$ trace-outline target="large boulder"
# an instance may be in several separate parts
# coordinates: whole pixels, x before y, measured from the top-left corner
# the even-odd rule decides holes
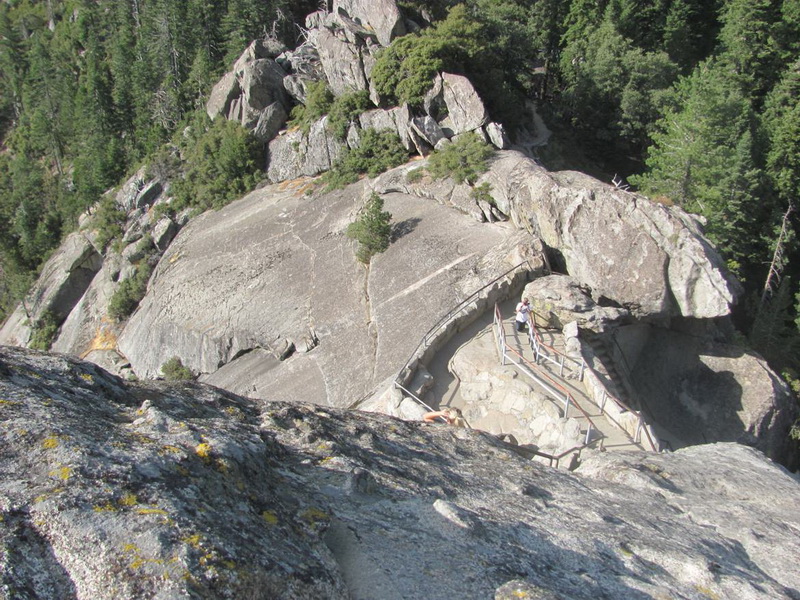
[[[213,119],[219,116],[239,122],[260,140],[266,142],[273,138],[285,123],[288,116],[289,97],[283,82],[286,73],[273,58],[259,58],[273,53],[262,51],[255,51],[252,44],[237,61],[233,71],[226,74],[215,86],[206,105],[207,114]]]
[[[602,331],[611,323],[617,323],[629,315],[626,310],[618,308],[598,306],[591,295],[591,290],[572,277],[561,275],[549,275],[535,280],[527,285],[521,294],[521,298],[528,298],[536,321],[537,325],[562,329],[567,323],[574,322],[581,328],[596,331]]]
[[[406,32],[404,19],[394,0],[334,0],[333,7],[334,13],[344,14],[363,26],[374,31],[381,45],[388,46],[394,38],[404,35]]]
[[[630,368],[632,382],[647,411],[676,447],[712,442],[733,441],[754,446],[771,458],[795,469],[800,466],[800,455],[796,444],[789,437],[790,428],[800,416],[800,410],[792,393],[784,381],[769,368],[764,360],[741,347],[711,341],[703,337],[651,327],[642,342],[642,332],[622,330],[616,334],[617,342],[624,351]],[[628,350],[635,344],[638,351]]]
[[[281,55],[276,60],[283,69],[289,73],[283,80],[284,87],[296,102],[305,103],[307,96],[307,88],[309,83],[321,80],[326,77],[320,61],[319,53],[315,45],[308,40],[294,50]]]
[[[66,318],[83,295],[102,265],[102,258],[84,235],[77,232],[69,235],[42,268],[39,278],[23,302],[9,318],[0,331],[0,343],[7,344],[25,345],[29,342],[32,327],[49,312],[59,324]]]
[[[447,117],[440,123],[443,129],[453,135],[474,131],[489,123],[488,113],[480,97],[467,77],[442,72],[442,98],[447,110]]]
[[[614,188],[586,175],[574,172],[549,172],[519,152],[501,152],[488,171],[477,183],[489,183],[498,208],[520,226],[540,237],[552,250],[552,259],[573,277],[591,288],[594,300],[608,299],[629,310],[636,316],[676,316],[711,318],[728,315],[740,292],[740,286],[728,273],[723,261],[703,235],[696,221],[680,209],[655,203],[642,196]]]
[[[368,270],[356,261],[354,243],[344,233],[371,191],[364,181],[339,192],[306,196],[301,183],[265,187],[215,213],[208,213],[192,221],[171,244],[153,276],[148,293],[120,336],[119,347],[140,377],[157,377],[162,364],[173,355],[182,358],[183,363],[210,383],[258,397],[291,399],[296,398],[343,407],[371,391],[400,369],[427,330],[458,301],[513,267],[507,258],[527,235],[504,226],[481,224],[460,213],[427,200],[396,193],[385,195],[386,208],[393,216],[397,236],[389,249],[373,258]]]
[[[313,123],[306,134],[300,129],[295,129],[279,136],[270,142],[268,146],[268,159],[267,176],[270,181],[277,182],[294,179],[303,176],[314,176],[330,169],[346,148],[346,144],[331,134],[326,128],[327,116]]]
[[[121,598],[427,598],[618,598],[735,598],[739,600],[781,600],[797,597],[800,482],[756,451],[733,444],[705,445],[670,454],[604,453],[586,461],[576,474],[554,470],[517,456],[513,449],[485,433],[297,403],[257,402],[202,385],[138,384],[133,388],[93,365],[65,358],[0,347],[0,444],[0,519],[0,581],[11,597],[116,599]]]
[[[330,89],[335,96],[368,89],[368,80],[364,70],[362,59],[362,49],[366,51],[366,46],[357,45],[339,37],[327,28],[319,30],[312,30],[309,34],[309,40],[317,49],[324,72]]]

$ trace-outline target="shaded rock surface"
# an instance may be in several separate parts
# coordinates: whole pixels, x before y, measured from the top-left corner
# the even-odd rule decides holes
[[[625,309],[598,306],[591,296],[591,290],[572,277],[560,275],[552,275],[547,277],[539,278],[527,285],[521,294],[521,298],[528,298],[538,325],[562,329],[567,323],[574,322],[581,328],[598,331],[605,329],[608,323],[618,322],[629,315]]]
[[[297,186],[268,186],[216,212],[196,217],[173,241],[153,276],[148,293],[119,338],[119,347],[140,377],[155,377],[166,360],[176,355],[194,372],[233,391],[259,397],[292,400],[297,398],[341,407],[353,402],[399,370],[425,332],[456,303],[517,264],[508,262],[527,236],[504,224],[486,225],[428,200],[397,193],[384,194],[385,208],[393,214],[395,239],[386,252],[375,256],[367,270],[355,260],[355,244],[344,233],[371,191],[365,181],[334,193],[305,196],[301,181]]]
[[[146,597],[195,598],[502,598],[534,593],[540,598],[735,598],[743,600],[796,598],[800,594],[797,568],[800,482],[756,451],[732,444],[702,446],[667,455],[607,454],[588,460],[575,475],[528,462],[487,434],[302,404],[255,402],[202,385],[126,385],[90,363],[3,347],[0,351],[0,445],[0,518],[0,586],[9,597],[42,599]]]
[[[83,295],[102,265],[102,258],[87,238],[81,233],[76,232],[69,235],[59,248],[43,266],[39,278],[24,301],[7,320],[0,331],[0,343],[23,345],[28,343],[32,331],[31,326],[48,313],[52,314],[59,323],[67,317]]]
[[[677,439],[680,445],[700,444],[706,441],[735,441],[757,447],[767,455],[794,469],[800,466],[797,446],[789,437],[789,430],[800,414],[797,403],[784,381],[771,371],[764,360],[740,347],[714,342],[688,334],[651,327],[639,353],[628,353],[634,387],[655,421]],[[622,348],[627,347],[623,330],[618,335]]]

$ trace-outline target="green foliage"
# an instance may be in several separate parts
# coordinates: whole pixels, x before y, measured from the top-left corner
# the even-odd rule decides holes
[[[153,270],[147,262],[143,262],[136,269],[133,275],[121,282],[109,301],[108,309],[108,313],[110,317],[118,321],[122,321],[131,315],[135,310],[146,293],[147,285]]]
[[[368,265],[373,256],[384,251],[389,247],[391,238],[391,214],[383,210],[383,201],[378,194],[373,192],[357,220],[349,225],[347,232],[348,237],[357,241],[359,245],[356,251],[357,260]]]
[[[420,167],[411,170],[407,172],[406,177],[406,183],[414,183],[420,181],[425,175],[425,169]]]
[[[328,115],[327,125],[333,135],[339,139],[343,139],[346,137],[349,125],[360,115],[371,107],[371,103],[368,91],[357,91],[352,93],[343,95],[336,99],[331,106]]]
[[[437,73],[443,70],[462,72],[465,65],[486,49],[480,24],[469,16],[465,5],[457,5],[449,10],[447,18],[419,34],[411,34],[397,39],[386,49],[381,52],[371,74],[373,85],[385,103],[406,102],[413,106],[420,106]]]
[[[105,249],[111,241],[121,236],[123,232],[122,227],[125,223],[126,215],[123,211],[119,209],[112,195],[107,195],[100,202],[94,217],[93,224],[97,231],[97,236],[94,242],[98,248]]]
[[[307,89],[306,103],[297,105],[292,109],[288,126],[291,127],[299,127],[303,132],[307,134],[312,124],[330,111],[334,101],[333,95],[327,86],[324,80],[309,83]]]
[[[330,171],[323,176],[322,180],[326,185],[326,189],[338,189],[356,181],[363,174],[374,177],[387,170],[404,163],[408,158],[408,154],[396,133],[388,130],[382,131],[368,129],[362,131],[358,148],[346,150]]]
[[[471,190],[471,197],[477,202],[486,202],[493,206],[497,205],[495,201],[491,194],[491,185],[487,182],[485,182],[480,185],[475,187]]]
[[[184,366],[180,358],[174,355],[161,366],[161,371],[164,377],[168,381],[185,381],[194,379],[194,375],[191,370]]]
[[[661,130],[654,135],[654,145],[650,148],[647,163],[649,171],[641,177],[631,177],[630,181],[652,196],[665,196],[689,211],[703,215],[708,220],[707,234],[721,249],[732,265],[749,265],[757,256],[766,257],[768,253],[761,240],[752,236],[752,232],[763,228],[768,216],[759,197],[759,173],[755,166],[755,151],[752,133],[753,115],[748,101],[725,75],[725,70],[715,61],[708,61],[678,86],[676,108],[668,111],[660,124]],[[746,267],[739,267],[739,275],[746,278],[751,276]]]
[[[45,311],[42,315],[33,325],[29,347],[37,350],[48,351],[58,332],[60,323],[55,314],[50,311]]]
[[[434,178],[452,177],[457,183],[465,182],[472,185],[480,174],[488,170],[488,161],[494,154],[493,148],[484,142],[477,134],[469,133],[461,136],[452,143],[447,145],[443,149],[432,154],[429,158],[428,170]]]
[[[621,136],[637,146],[642,147],[648,144],[653,125],[665,104],[667,92],[677,76],[677,68],[665,52],[646,52],[618,33],[612,21],[607,18],[597,27],[588,31],[587,35],[566,48],[562,57],[562,70],[567,85],[564,92],[565,105],[573,122],[580,127],[591,126],[594,135],[606,139]]]
[[[186,207],[194,207],[200,210],[218,209],[247,192],[253,189],[258,180],[260,146],[250,134],[237,123],[223,119],[218,119],[209,125],[207,124],[196,134],[184,141],[185,172],[183,178],[177,180],[173,186],[174,198],[173,206],[176,211]]]

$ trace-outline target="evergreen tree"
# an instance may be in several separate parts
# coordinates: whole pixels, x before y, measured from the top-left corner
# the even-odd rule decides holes
[[[368,265],[373,256],[386,250],[389,246],[391,239],[391,214],[383,210],[384,203],[378,194],[373,192],[366,204],[358,220],[350,224],[347,230],[348,237],[356,240],[359,244],[356,254],[359,261]]]
[[[723,27],[720,33],[720,59],[729,70],[728,76],[737,82],[743,93],[758,103],[772,86],[776,80],[776,75],[781,72],[780,55],[775,35],[779,12],[779,0],[728,0],[721,17]]]
[[[673,202],[692,212],[703,215],[708,221],[707,232],[729,260],[729,265],[743,277],[750,277],[756,264],[762,262],[766,253],[756,232],[763,231],[765,219],[765,207],[759,197],[760,173],[756,168],[752,130],[754,119],[749,103],[736,84],[726,77],[727,69],[715,61],[708,61],[679,83],[676,104],[659,123],[660,129],[654,136],[654,144],[649,150],[647,162],[648,172],[640,177],[632,177],[631,181],[651,196]]]

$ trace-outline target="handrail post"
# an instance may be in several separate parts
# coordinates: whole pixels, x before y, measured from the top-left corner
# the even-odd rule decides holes
[[[589,423],[587,429],[584,445],[588,445],[590,440],[592,429],[592,425],[593,424]]]
[[[570,405],[570,398],[569,396],[565,396],[565,403],[564,418],[568,418],[568,413]]]
[[[564,361],[564,355],[561,355],[560,365],[559,374],[560,377],[563,377]]]

